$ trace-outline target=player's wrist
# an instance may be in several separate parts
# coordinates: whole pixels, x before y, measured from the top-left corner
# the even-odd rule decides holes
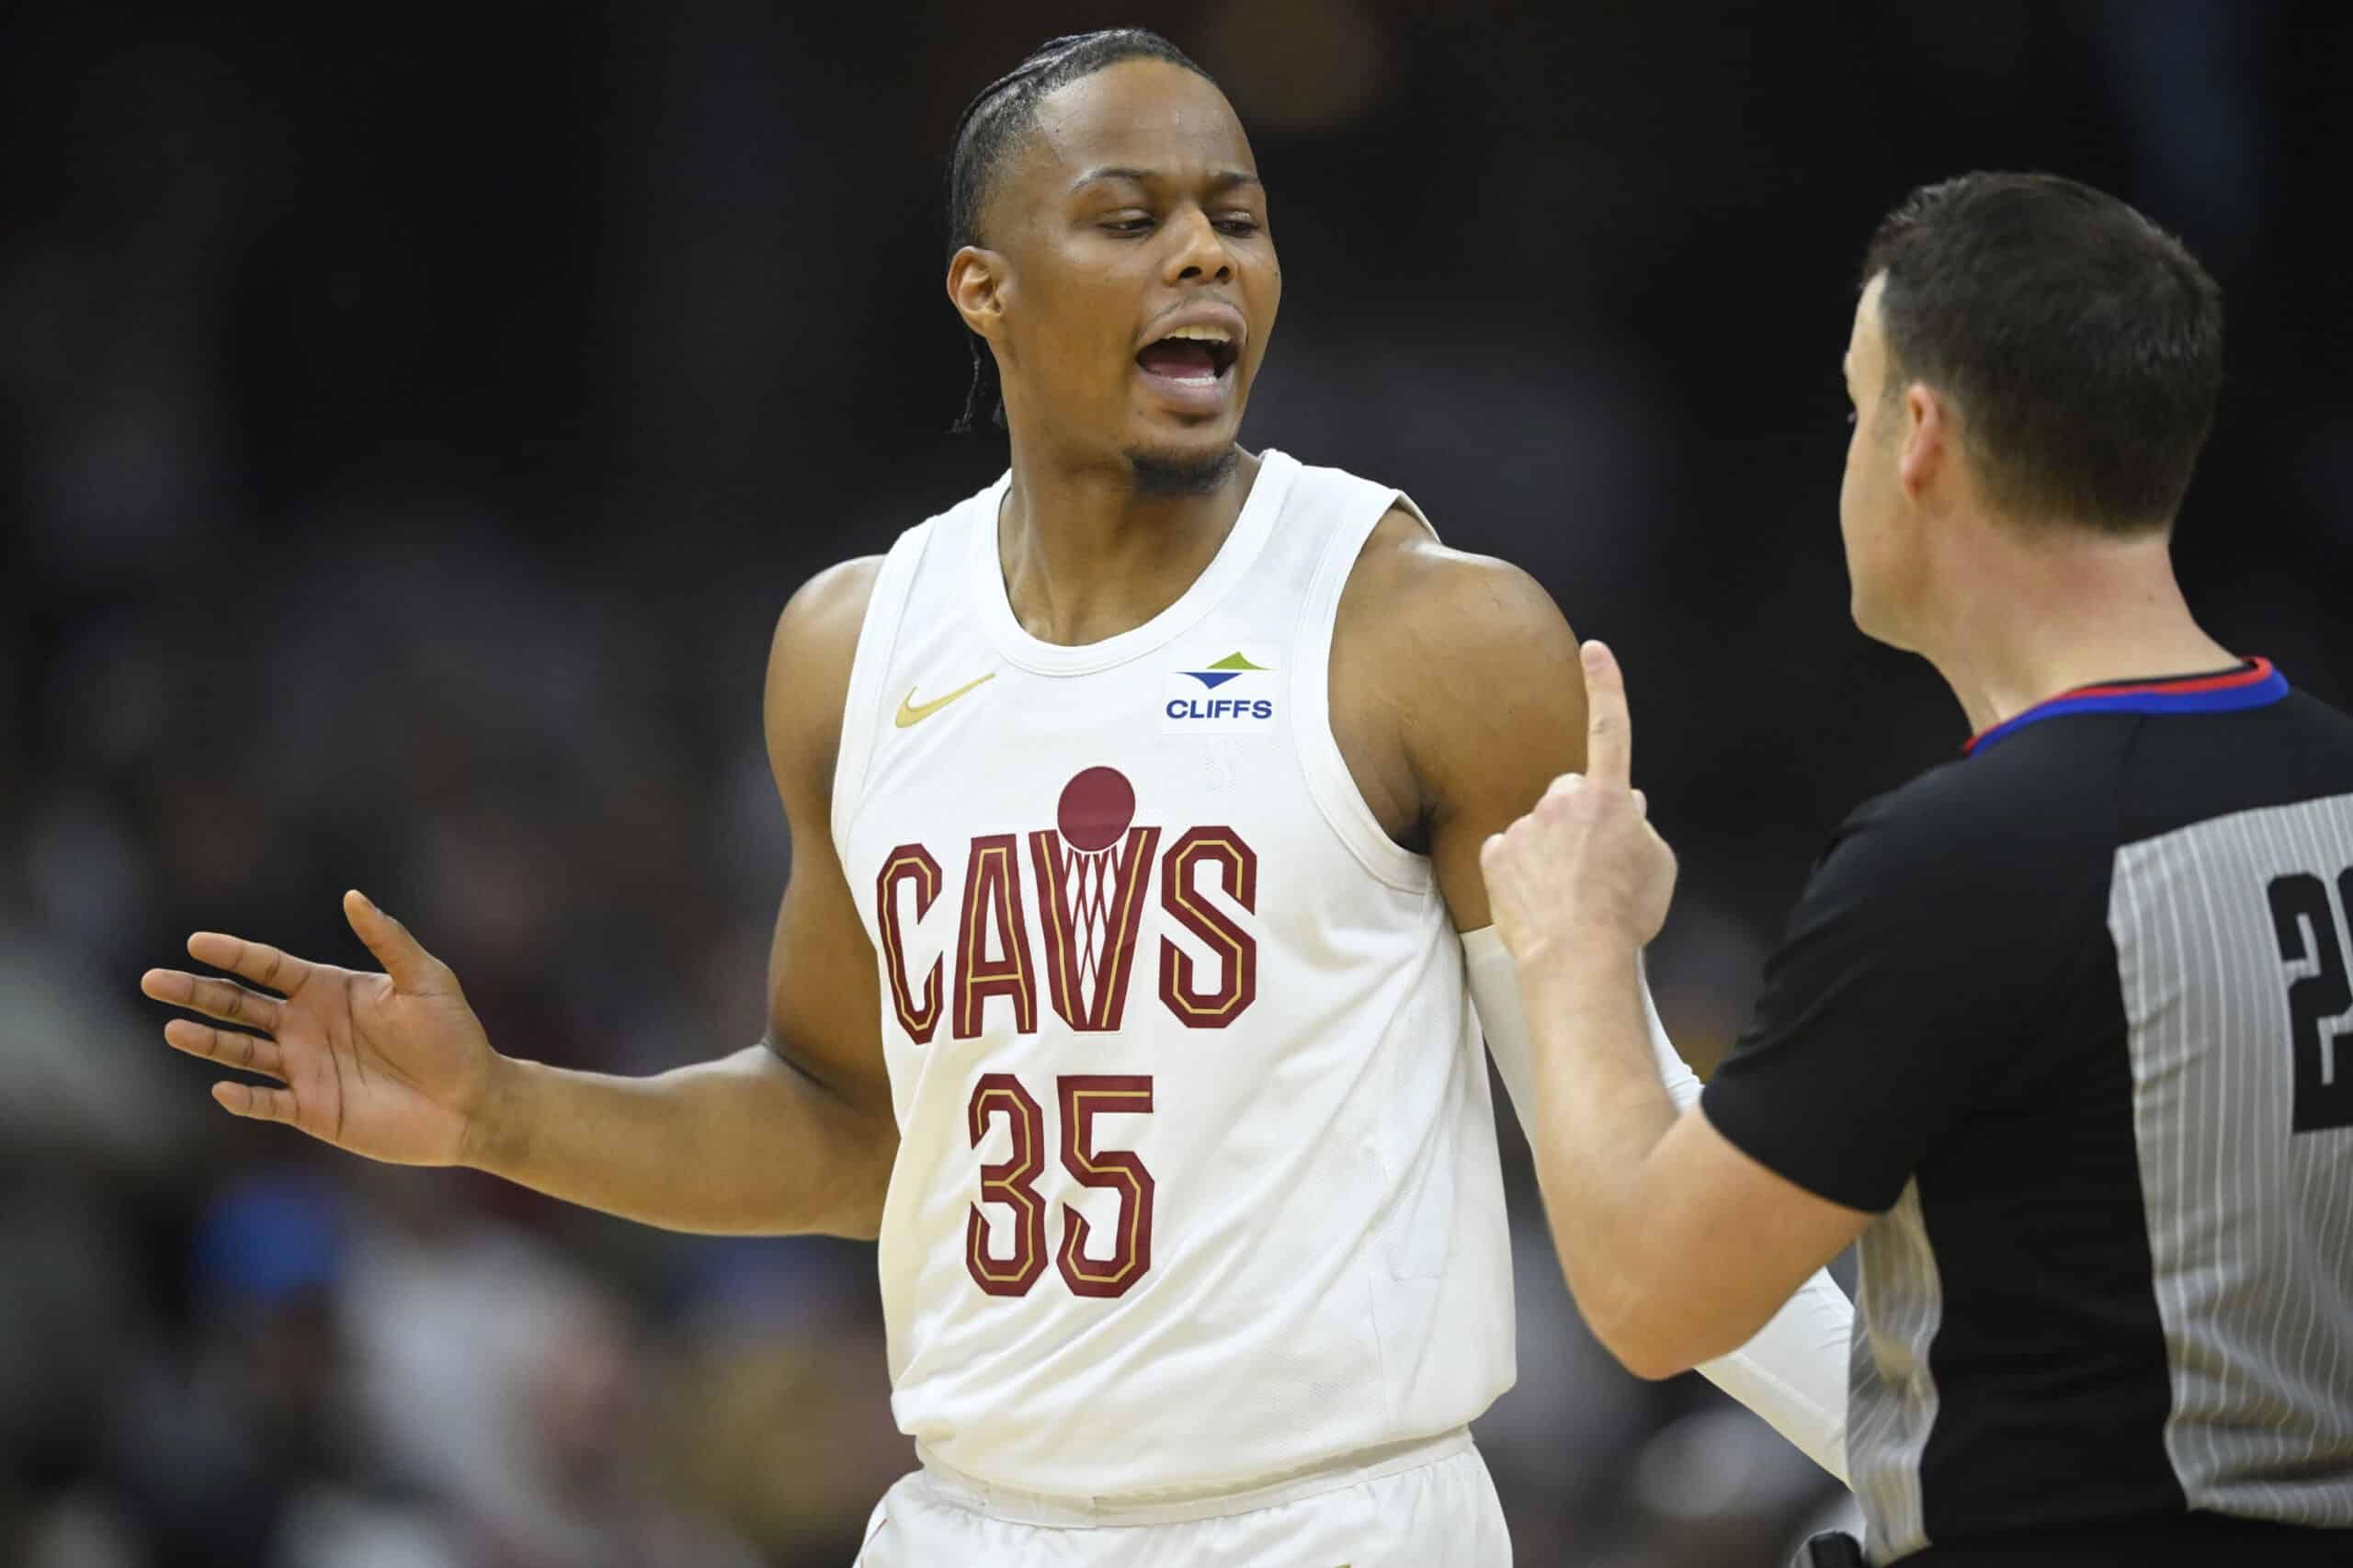
[[[532,1063],[504,1056],[493,1051],[482,1083],[469,1106],[463,1107],[457,1165],[495,1174],[506,1174],[518,1161],[530,1119],[527,1104],[530,1094]]]

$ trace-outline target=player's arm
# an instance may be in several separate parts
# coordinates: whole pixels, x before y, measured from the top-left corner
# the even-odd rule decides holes
[[[1333,675],[1334,711],[1343,733],[1359,737],[1350,766],[1386,824],[1419,832],[1463,943],[1468,979],[1491,1053],[1522,1121],[1534,1135],[1540,1121],[1532,1041],[1511,958],[1493,927],[1480,857],[1483,842],[1530,809],[1554,777],[1584,767],[1586,733],[1585,687],[1575,636],[1545,589],[1516,566],[1441,548],[1407,515],[1394,513],[1375,531],[1344,596]],[[1853,1306],[1825,1273],[1815,1273],[1723,1354],[1702,1358],[1698,1369],[1832,1472],[1843,1477],[1847,1362]],[[1649,1078],[1639,1086],[1642,1107],[1665,1122],[1699,1097],[1701,1086],[1667,1036],[1643,990]],[[1380,717],[1392,719],[1402,766],[1384,785],[1379,752],[1362,737],[1381,735]]]
[[[827,826],[831,771],[851,661],[876,562],[837,567],[807,584],[780,617],[767,675],[766,717],[770,756],[792,834],[794,858],[772,949],[769,1040],[721,1058],[641,1080],[565,1070],[499,1056],[466,1002],[455,974],[361,895],[347,895],[345,913],[386,972],[352,972],[214,933],[191,938],[191,956],[253,983],[165,971],[149,971],[144,991],[234,1028],[173,1019],[165,1033],[175,1047],[267,1081],[220,1083],[213,1097],[236,1115],[287,1122],[339,1148],[399,1164],[473,1165],[566,1200],[671,1229],[712,1233],[874,1234],[897,1139],[881,1056],[875,963],[835,856]]]

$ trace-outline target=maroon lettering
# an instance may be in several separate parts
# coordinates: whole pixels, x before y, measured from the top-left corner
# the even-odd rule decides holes
[[[927,1044],[936,1029],[940,1011],[941,962],[936,957],[925,975],[918,1001],[907,973],[898,895],[901,884],[912,885],[915,897],[914,918],[919,922],[929,911],[940,890],[942,871],[935,859],[919,845],[903,845],[893,849],[886,858],[877,881],[878,926],[882,937],[882,959],[897,1018],[915,1045]]]
[[[1029,942],[1023,908],[1016,840],[1013,835],[995,835],[973,839],[968,867],[959,941],[953,1032],[957,1039],[973,1039],[982,1034],[985,1002],[992,996],[1004,995],[1013,999],[1015,1032],[1027,1035],[1037,1029],[1036,994]]]
[[[1229,896],[1245,911],[1255,913],[1256,855],[1231,827],[1213,826],[1190,829],[1167,850],[1161,871],[1161,901],[1168,915],[1220,955],[1219,978],[1213,988],[1199,985],[1193,959],[1165,937],[1161,943],[1160,998],[1182,1023],[1193,1028],[1224,1028],[1251,1006],[1256,994],[1256,946],[1253,936],[1205,896],[1197,874],[1206,867]]]

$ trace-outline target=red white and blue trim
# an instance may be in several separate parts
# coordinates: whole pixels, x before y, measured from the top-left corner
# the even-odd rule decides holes
[[[2019,729],[2048,719],[2085,712],[2184,713],[2233,711],[2268,705],[2288,696],[2290,687],[2268,659],[2256,657],[2230,672],[2192,677],[2112,684],[2076,688],[2032,707],[1970,738],[1963,752],[1972,756]]]

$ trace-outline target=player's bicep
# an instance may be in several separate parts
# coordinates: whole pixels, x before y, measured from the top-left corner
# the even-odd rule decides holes
[[[1492,921],[1479,854],[1483,842],[1533,808],[1555,777],[1585,767],[1586,698],[1576,637],[1549,594],[1526,573],[1501,562],[1457,556],[1449,579],[1430,608],[1452,628],[1443,657],[1429,660],[1408,716],[1407,746],[1423,790],[1435,876],[1459,931],[1476,930]]]
[[[796,836],[793,869],[775,922],[768,963],[768,1038],[771,1048],[822,1084],[860,1105],[888,1108],[889,1096],[880,1030],[880,995],[875,956],[828,840],[821,837],[813,845]]]
[[[831,838],[831,790],[850,669],[876,564],[870,560],[851,562],[819,575],[796,595],[779,620],[767,680],[766,725],[769,756],[790,835],[791,867],[772,937],[768,972],[769,1044],[784,1058],[859,1115],[888,1119],[890,1100],[881,1035],[876,960]]]
[[[1584,766],[1586,709],[1577,641],[1551,596],[1524,571],[1497,560],[1439,546],[1412,510],[1400,506],[1381,520],[1354,564],[1338,608],[1329,676],[1333,733],[1364,800],[1394,838],[1426,852],[1458,930],[1472,931],[1491,924],[1479,856],[1483,842],[1532,808],[1554,777]]]

